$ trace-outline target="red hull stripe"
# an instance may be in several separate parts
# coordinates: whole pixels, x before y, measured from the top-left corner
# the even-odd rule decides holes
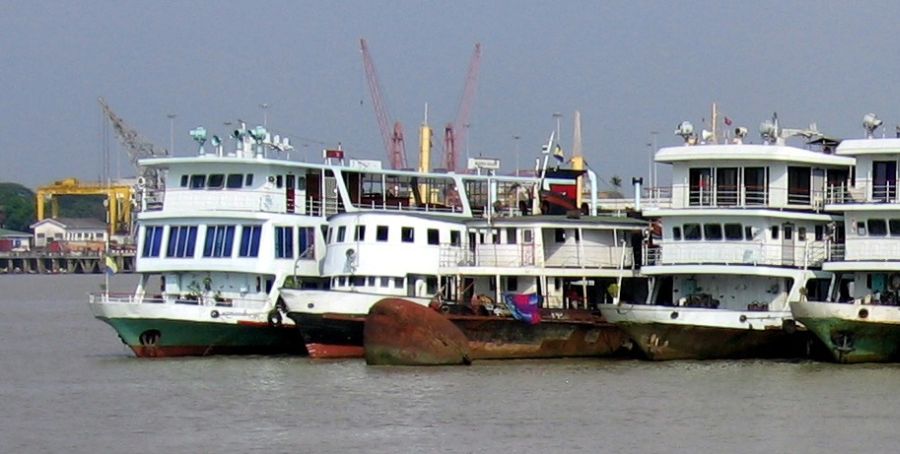
[[[311,358],[359,358],[364,357],[365,353],[364,347],[360,346],[313,343],[305,344]]]

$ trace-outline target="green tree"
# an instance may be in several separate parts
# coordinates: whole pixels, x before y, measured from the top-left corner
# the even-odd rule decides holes
[[[30,230],[30,225],[34,223],[36,219],[35,214],[35,208],[36,200],[34,192],[22,185],[15,183],[0,183],[0,227],[8,229],[26,232]]]

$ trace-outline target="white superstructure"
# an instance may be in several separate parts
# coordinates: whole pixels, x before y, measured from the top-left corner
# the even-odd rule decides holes
[[[694,137],[685,134],[685,145],[660,149],[655,162],[672,165],[671,197],[643,200],[644,216],[658,219],[661,235],[644,246],[645,264],[641,273],[649,278],[650,289],[647,301],[605,306],[603,312],[608,319],[622,326],[651,358],[744,356],[765,349],[765,336],[743,335],[748,332],[781,331],[785,322],[791,320],[788,302],[799,299],[809,280],[828,277],[819,270],[828,250],[833,226],[842,219],[839,215],[823,213],[827,183],[846,180],[854,159],[831,154],[829,150],[788,146],[776,123],[762,144],[745,144],[740,137],[729,144],[697,143]],[[791,131],[786,132],[817,137],[815,131]],[[816,289],[822,286],[814,283],[809,287]]]

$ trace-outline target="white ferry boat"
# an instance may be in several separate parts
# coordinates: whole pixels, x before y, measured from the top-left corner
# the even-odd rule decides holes
[[[643,220],[611,216],[582,216],[534,215],[471,220],[467,224],[462,248],[449,245],[442,250],[440,274],[449,277],[450,298],[454,298],[459,307],[443,306],[447,316],[467,336],[472,359],[507,359],[590,356],[605,356],[628,351],[628,337],[618,328],[602,319],[599,310],[600,303],[630,299],[646,292],[646,284],[639,274],[640,243],[649,224]],[[540,308],[536,319],[525,323],[509,315],[511,299],[527,295],[538,300]]]
[[[820,269],[828,245],[829,225],[841,221],[841,215],[822,213],[826,185],[845,181],[852,170],[853,158],[833,155],[826,146],[818,150],[788,146],[784,140],[790,136],[821,137],[815,130],[780,130],[776,121],[762,123],[763,144],[743,144],[746,128],[735,129],[735,137],[727,144],[698,142],[689,123],[683,122],[675,133],[685,138],[685,145],[658,150],[655,162],[673,165],[670,197],[645,201],[644,216],[658,219],[662,226],[661,240],[645,245],[645,265],[640,272],[650,279],[647,301],[606,305],[600,310],[607,319],[624,329],[648,358],[658,360],[781,356],[793,354],[790,348],[806,349],[804,337],[791,335],[797,331],[788,303],[799,300],[803,294],[816,295],[829,275]]]
[[[236,131],[236,150],[227,152],[217,143],[215,152],[189,157],[147,159],[140,164],[165,172],[166,190],[142,195],[142,210],[138,217],[136,270],[142,277],[133,294],[119,295],[104,293],[91,296],[90,307],[96,317],[110,324],[137,356],[207,355],[217,353],[305,353],[304,345],[279,299],[281,288],[312,289],[328,288],[329,280],[320,278],[325,252],[325,228],[328,215],[345,212],[413,210],[424,213],[459,213],[465,208],[454,202],[455,186],[438,184],[414,172],[382,170],[379,162],[344,160],[342,150],[327,150],[325,164],[295,162],[288,159],[289,148],[284,141],[274,140],[262,129]],[[431,190],[446,193],[449,204],[439,206],[428,199]]]
[[[331,279],[330,291],[282,291],[290,316],[302,331],[311,357],[363,357],[363,325],[370,308],[382,298],[396,297],[440,308],[469,338],[474,358],[522,358],[600,355],[618,350],[626,340],[621,331],[602,321],[596,311],[596,302],[606,296],[608,289],[635,288],[636,273],[632,250],[633,238],[639,238],[646,222],[620,218],[592,216],[531,215],[532,210],[553,211],[553,206],[580,206],[575,199],[579,171],[549,174],[540,204],[535,202],[539,181],[499,177],[482,178],[462,185],[466,190],[458,193],[462,201],[488,193],[487,206],[520,207],[516,210],[464,211],[455,217],[405,213],[383,214],[377,213],[343,214],[330,217],[328,247],[323,275]],[[529,325],[512,318],[502,299],[508,294],[534,294],[543,299],[542,309],[546,314],[540,325]],[[474,178],[448,175],[452,178]]]
[[[383,297],[398,296],[427,305],[437,293],[449,291],[448,279],[439,275],[441,246],[461,247],[467,219],[483,216],[498,216],[517,210],[531,210],[535,202],[533,186],[537,180],[533,178],[443,173],[421,173],[396,171],[406,179],[383,186],[405,204],[404,209],[391,212],[348,212],[330,216],[327,234],[327,251],[322,274],[330,282],[329,290],[309,290],[283,289],[281,293],[288,309],[288,317],[295,321],[303,334],[309,354],[314,357],[362,357],[362,324],[371,306]]]
[[[844,214],[844,224],[837,226],[833,235],[835,240],[823,269],[835,273],[827,293],[790,302],[793,315],[822,341],[835,361],[846,363],[900,361],[900,201],[897,189],[897,164],[900,159],[900,138],[873,138],[873,132],[882,123],[871,113],[864,118],[867,139],[845,140],[837,147],[836,154],[856,159],[855,173],[846,181],[836,181],[829,185],[825,203],[825,211]]]

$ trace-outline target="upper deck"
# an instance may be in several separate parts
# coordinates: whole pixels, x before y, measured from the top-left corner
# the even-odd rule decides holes
[[[746,144],[742,143],[686,145],[659,149],[655,157],[656,163],[672,164],[672,186],[661,191],[651,191],[652,196],[643,202],[645,214],[649,216],[666,216],[669,210],[720,208],[738,209],[813,210],[822,208],[825,200],[826,188],[829,184],[846,180],[855,161],[852,157],[839,156],[821,151],[790,146],[778,142],[770,144]]]

